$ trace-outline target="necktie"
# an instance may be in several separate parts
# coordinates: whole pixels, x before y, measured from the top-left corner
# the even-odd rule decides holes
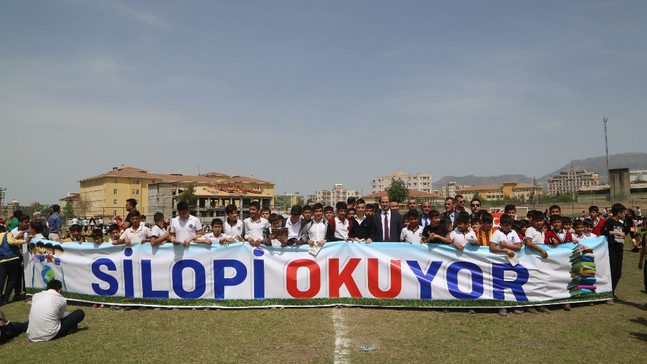
[[[387,242],[389,241],[389,231],[388,216],[388,212],[384,212],[384,241]]]

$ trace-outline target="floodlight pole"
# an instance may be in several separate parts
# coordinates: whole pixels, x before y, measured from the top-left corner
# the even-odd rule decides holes
[[[609,185],[611,188],[610,181],[610,177],[611,179],[610,172],[609,154],[608,143],[607,126],[608,118],[604,117],[603,120],[605,139],[606,157],[606,161],[608,180]],[[610,189],[610,197],[613,202],[615,196],[611,196],[612,193]]]

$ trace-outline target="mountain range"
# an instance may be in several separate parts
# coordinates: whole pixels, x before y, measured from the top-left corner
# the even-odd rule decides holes
[[[450,182],[455,182],[459,185],[484,185],[499,184],[505,181],[512,181],[529,184],[533,184],[533,178],[518,174],[508,175],[490,176],[476,176],[472,175],[464,176],[445,176],[433,182],[434,189],[438,189]],[[551,175],[574,168],[578,170],[583,170],[599,173],[601,182],[606,183],[608,176],[605,156],[583,159],[570,161],[562,167],[537,179],[538,184],[544,187],[548,184],[546,182]],[[647,153],[621,153],[609,155],[610,164],[610,168],[628,168],[632,170],[647,169]]]

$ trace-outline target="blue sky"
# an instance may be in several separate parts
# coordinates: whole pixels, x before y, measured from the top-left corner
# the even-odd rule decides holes
[[[51,203],[78,189],[78,180],[106,172],[122,163],[155,172],[195,174],[215,171],[235,175],[251,175],[276,183],[276,193],[308,193],[340,183],[368,193],[371,180],[397,169],[410,173],[431,173],[434,181],[446,175],[490,175],[516,173],[539,177],[556,169],[571,160],[604,155],[603,115],[608,117],[610,153],[646,152],[647,70],[647,1],[174,1],[77,0],[7,1],[0,2],[0,119],[3,131],[0,186],[6,188],[6,197],[27,204],[36,201]]]

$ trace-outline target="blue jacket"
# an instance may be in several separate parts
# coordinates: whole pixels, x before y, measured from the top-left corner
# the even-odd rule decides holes
[[[5,233],[1,233],[2,236],[0,246],[0,261],[12,260],[21,256],[20,252],[19,245],[10,245],[8,239],[8,235],[11,234],[7,232]]]

